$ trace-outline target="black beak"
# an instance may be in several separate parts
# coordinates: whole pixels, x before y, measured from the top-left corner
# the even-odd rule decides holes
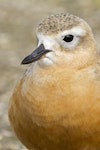
[[[44,45],[42,44],[29,55],[22,60],[21,64],[28,64],[34,62],[38,60],[45,54],[49,52],[51,52],[51,50],[49,50],[45,49]]]

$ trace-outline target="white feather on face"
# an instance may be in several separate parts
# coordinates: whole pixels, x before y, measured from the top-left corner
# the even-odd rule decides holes
[[[45,55],[42,59],[39,60],[39,64],[42,66],[46,65],[47,66],[53,64],[55,58],[54,57],[54,53],[55,51],[54,46],[58,44],[57,43],[55,39],[55,37],[47,35],[39,34],[37,34],[37,36],[39,43],[38,41],[38,46],[41,44],[43,44],[46,50],[47,49],[51,50],[52,51],[46,54]]]
[[[81,37],[85,36],[86,32],[82,27],[78,26],[75,27],[71,28],[73,29],[63,31],[58,33],[59,34],[49,35],[44,35],[41,33],[37,33],[37,37],[39,42],[38,43],[38,47],[41,44],[43,44],[46,49],[52,50],[52,52],[46,54],[44,58],[42,58],[39,62],[43,64],[49,65],[56,61],[55,56],[54,52],[55,53],[58,55],[61,54],[56,50],[59,49],[61,47],[65,49],[66,50],[71,50],[76,47],[79,42]],[[69,35],[73,36],[73,39],[69,42],[64,41],[64,37],[66,36]]]
[[[46,49],[50,49],[53,50],[53,45],[61,44],[63,42],[64,45],[63,38],[67,35],[73,35],[74,38],[73,40],[72,42],[68,42],[65,44],[68,45],[69,50],[70,48],[75,46],[77,43],[78,42],[74,40],[76,40],[78,40],[79,37],[81,37],[85,35],[86,33],[86,31],[80,27],[75,27],[69,30],[66,30],[57,34],[58,35],[44,35],[41,33],[42,34],[37,34],[38,39],[39,41],[38,46],[42,43],[43,43]],[[78,38],[76,39],[75,38]],[[66,47],[67,49],[67,46]],[[74,43],[73,42],[74,41]]]
[[[76,47],[78,43],[80,38],[84,36],[85,36],[86,32],[85,30],[78,26],[79,27],[73,27],[72,29],[68,30],[66,30],[62,32],[57,35],[57,38],[61,46],[65,48],[65,51],[67,49],[68,50],[72,50],[70,49],[75,48],[75,45]],[[65,36],[68,36],[69,35],[73,36],[73,39],[69,42],[67,42],[63,40]]]

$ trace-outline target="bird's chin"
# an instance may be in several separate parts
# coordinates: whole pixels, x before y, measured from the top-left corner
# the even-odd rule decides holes
[[[43,57],[45,58],[40,59],[38,62],[41,67],[51,66],[54,62],[49,58],[47,57]]]

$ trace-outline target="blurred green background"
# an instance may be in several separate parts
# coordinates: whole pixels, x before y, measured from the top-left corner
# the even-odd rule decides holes
[[[9,123],[7,114],[8,108],[9,99],[16,84],[22,76],[27,66],[24,66],[20,65],[21,62],[24,57],[32,51],[36,46],[36,41],[35,28],[37,23],[48,15],[50,14],[64,12],[68,12],[76,15],[81,17],[87,21],[89,23],[93,30],[93,32],[99,48],[100,48],[100,0],[19,0],[0,0],[0,150],[24,150],[26,149],[19,141],[15,136],[11,128]]]

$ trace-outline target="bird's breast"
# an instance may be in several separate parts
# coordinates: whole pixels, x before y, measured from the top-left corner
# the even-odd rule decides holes
[[[71,149],[75,150],[75,145],[77,150],[79,150],[80,144],[83,140],[85,144],[92,140],[100,141],[99,137],[100,125],[99,127],[100,121],[100,83],[93,78],[89,70],[75,70],[63,67],[56,66],[57,69],[50,67],[49,69],[45,68],[41,68],[40,66],[36,66],[32,65],[25,74],[23,78],[15,89],[14,93],[11,99],[9,113],[10,120],[16,133],[19,138],[28,148],[32,149],[34,147],[39,150],[39,145],[43,150],[46,148],[49,150],[53,149],[54,150],[60,150]],[[98,134],[94,140],[94,134],[97,134]],[[71,142],[75,143],[74,148]],[[35,144],[38,142],[38,145]]]
[[[53,68],[45,69],[41,68],[37,68],[37,72],[36,70],[25,78],[24,83],[23,81],[21,91],[22,97],[22,101],[21,101],[25,106],[27,110],[30,109],[32,114],[29,114],[34,118],[33,120],[40,124],[48,122],[56,122],[63,118],[64,124],[72,124],[72,122],[77,124],[77,120],[78,121],[83,119],[81,117],[85,118],[88,112],[91,116],[91,111],[95,110],[96,105],[95,100],[99,100],[100,99],[100,95],[98,91],[99,89],[99,85],[90,75],[88,71],[73,70],[69,70],[61,68],[58,67],[57,69]],[[27,107],[26,103],[28,103],[29,107]]]

